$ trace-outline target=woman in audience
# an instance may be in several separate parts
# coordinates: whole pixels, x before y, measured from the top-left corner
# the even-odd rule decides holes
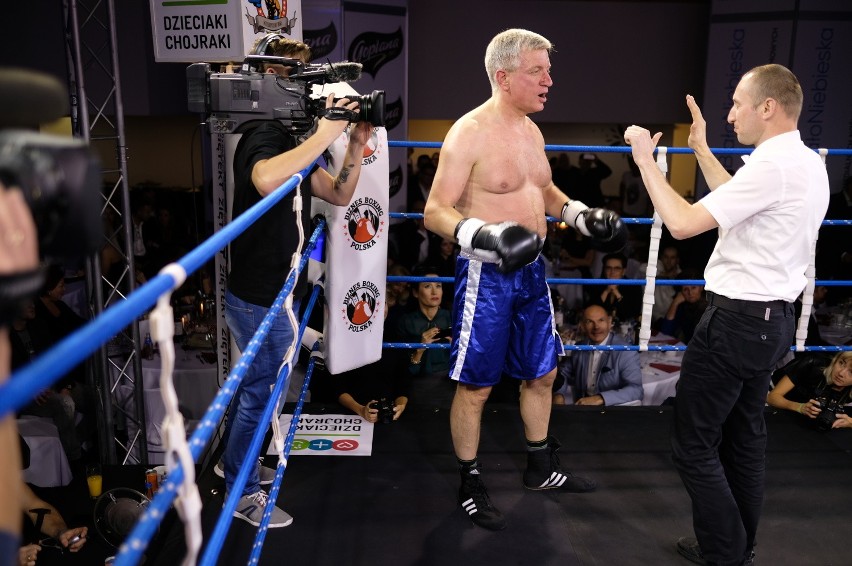
[[[811,419],[818,429],[825,430],[836,428],[852,428],[852,419],[847,413],[852,393],[852,350],[838,353],[829,360],[826,356],[816,355],[803,356],[795,359],[781,370],[782,376],[775,387],[768,393],[767,402],[771,407],[797,412]]]
[[[418,304],[418,308],[401,316],[398,335],[403,342],[420,343],[450,343],[452,322],[450,311],[441,307],[443,292],[442,283],[434,281],[416,283],[412,288],[412,293]],[[427,348],[418,348],[411,351],[407,367],[412,379],[410,389],[412,402],[420,405],[427,404],[449,408],[456,385],[448,378],[449,364],[449,349]],[[438,277],[437,271],[434,267],[416,266],[412,274],[419,277]]]

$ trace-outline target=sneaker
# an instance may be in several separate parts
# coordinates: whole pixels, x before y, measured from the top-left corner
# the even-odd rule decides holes
[[[469,473],[463,474],[458,499],[460,505],[469,516],[474,524],[487,529],[496,531],[503,530],[507,524],[503,515],[491,502],[484,484],[481,479],[478,468],[473,468]]]
[[[594,491],[596,487],[596,481],[575,475],[569,471],[562,470],[557,453],[561,445],[555,437],[548,437],[548,447],[540,450],[528,452],[528,465],[523,477],[524,485],[527,489],[538,490],[559,489],[563,491],[581,493]]]
[[[701,551],[700,546],[696,538],[692,537],[683,537],[677,540],[677,550],[679,554],[694,563],[706,566],[706,562]],[[749,552],[749,557],[743,562],[743,566],[753,566],[755,563],[755,553],[753,550]]]
[[[261,459],[258,459],[258,472],[260,485],[270,485],[274,482],[276,471],[266,467],[261,464]],[[214,473],[221,478],[225,478],[224,463],[221,457],[214,467]]]
[[[269,502],[269,497],[267,493],[261,490],[253,494],[242,496],[238,502],[235,510],[233,516],[243,520],[254,526],[259,526],[264,512]],[[279,528],[289,526],[293,521],[293,517],[276,506],[273,509],[268,528]]]

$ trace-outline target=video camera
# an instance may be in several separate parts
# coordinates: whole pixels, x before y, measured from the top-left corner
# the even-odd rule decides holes
[[[50,258],[79,258],[94,252],[97,248],[102,234],[98,197],[100,184],[101,168],[98,161],[83,140],[19,130],[0,131],[0,181],[7,187],[16,186],[21,189],[37,227],[40,254]]]
[[[0,69],[0,181],[6,188],[16,186],[22,191],[37,226],[40,253],[47,258],[78,258],[86,256],[98,249],[102,238],[99,200],[101,171],[100,163],[84,140],[35,132],[32,128],[66,115],[68,108],[68,93],[66,88],[53,77],[39,72],[22,69]]]
[[[310,131],[316,118],[325,115],[326,98],[312,95],[312,85],[319,84],[354,81],[360,77],[361,64],[348,62],[317,64],[305,64],[298,60],[268,55],[248,55],[237,73],[213,73],[209,63],[195,63],[186,68],[189,111],[210,115],[210,128],[215,133],[233,133],[244,123],[254,120],[277,120],[293,134],[300,135]],[[368,122],[374,126],[383,127],[385,123],[385,91],[374,90],[371,94],[345,97],[359,103],[359,109],[354,115],[344,117],[351,122]],[[263,64],[282,65],[290,71],[287,76],[262,72]]]

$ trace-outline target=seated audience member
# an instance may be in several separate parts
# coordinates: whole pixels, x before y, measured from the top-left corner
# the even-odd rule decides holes
[[[430,249],[435,248],[431,241],[439,239],[437,235],[427,230],[422,216],[418,218],[409,218],[400,223],[391,226],[389,233],[389,245],[391,252],[399,263],[409,269],[425,262],[429,256]],[[423,213],[426,201],[418,200],[412,206],[411,213]]]
[[[560,360],[558,373],[563,383],[555,382],[554,404],[565,404],[569,386],[573,395],[574,403],[578,405],[614,405],[642,401],[644,394],[639,354],[635,351],[574,351],[572,356]],[[577,344],[610,345],[627,344],[624,340],[612,332],[612,318],[601,305],[590,305],[584,311],[580,326],[587,338]]]
[[[412,295],[409,282],[388,282],[386,286],[386,297],[385,302],[389,312],[386,313],[385,334],[391,333],[395,334],[398,327],[398,320],[401,315],[417,308],[417,301]],[[411,275],[410,271],[402,265],[396,265],[388,267],[387,276],[397,276],[406,277]]]
[[[660,322],[659,328],[661,332],[677,338],[685,344],[688,344],[707,305],[703,285],[682,285],[672,300],[664,318]],[[703,279],[700,274],[692,270],[684,270],[680,278],[685,280],[696,279]]]
[[[370,422],[375,423],[387,417],[379,411],[381,406],[390,406],[393,412],[391,419],[395,421],[402,415],[408,402],[408,392],[409,378],[392,362],[396,357],[386,351],[379,361],[329,377],[337,389],[337,400],[341,405]]]
[[[553,276],[561,278],[591,278],[591,267],[595,259],[595,252],[591,247],[591,241],[574,228],[568,227],[563,231],[561,242],[553,268]],[[564,301],[566,309],[577,310],[583,305],[583,286],[574,284],[558,284],[555,288]]]
[[[76,406],[72,393],[77,384],[71,378],[65,378],[58,381],[52,386],[39,393],[32,402],[19,411],[23,414],[51,418],[57,428],[60,440],[67,457],[72,463],[81,459],[82,453],[75,422]],[[11,367],[13,371],[27,364],[51,346],[51,339],[46,328],[35,319],[35,308],[33,301],[29,301],[18,316],[12,323],[9,334],[11,349]]]
[[[641,285],[627,285],[611,284],[609,285],[596,285],[591,287],[589,301],[590,303],[600,305],[614,318],[622,322],[630,320],[638,320],[641,314],[643,293]],[[627,265],[627,257],[621,253],[613,253],[603,256],[601,279],[623,279]]]
[[[432,240],[432,246],[426,264],[435,267],[437,274],[442,277],[449,277],[454,278],[457,258],[460,249],[458,245],[451,240],[441,238],[441,239]],[[451,283],[442,283],[443,297],[441,307],[451,311],[453,299],[454,285]]]
[[[20,495],[21,510],[28,520],[24,528],[24,542],[28,539],[35,541],[20,547],[18,565],[34,565],[40,562],[39,557],[39,552],[47,552],[46,547],[52,546],[59,550],[75,553],[80,551],[86,543],[88,530],[85,526],[73,528],[69,528],[64,519],[56,508],[38,497],[25,482],[21,482]]]
[[[767,397],[767,402],[771,407],[797,412],[811,419],[818,429],[825,430],[832,428],[852,428],[852,419],[847,413],[852,391],[852,351],[839,352],[831,358],[823,354],[799,356],[776,373],[782,375]]]
[[[53,342],[57,342],[72,333],[85,324],[85,320],[75,313],[62,299],[65,293],[65,269],[58,265],[52,263],[46,271],[45,282],[35,303],[35,317],[44,324],[50,333]]]
[[[673,245],[663,247],[660,251],[657,263],[657,272],[656,279],[675,279],[679,278],[681,271],[679,259],[679,253],[677,247]],[[652,321],[657,322],[664,318],[667,312],[669,307],[677,292],[674,286],[656,284],[654,291],[654,304],[652,308]]]
[[[408,362],[402,363],[403,351],[398,349],[386,349],[379,360],[361,367],[334,375],[328,374],[324,367],[319,373],[320,380],[331,382],[337,402],[366,420],[375,423],[387,419],[389,415],[380,412],[380,407],[391,406],[393,413],[391,419],[396,420],[402,415],[408,403],[410,380],[408,372],[404,370]],[[386,341],[395,341],[395,329],[390,327],[393,322],[389,316],[392,307],[389,300],[384,305],[384,336]]]
[[[412,293],[418,303],[418,308],[402,315],[399,320],[398,338],[403,342],[432,344],[440,342],[449,343],[451,338],[452,318],[450,312],[440,306],[443,298],[443,288],[440,282],[427,281],[412,284]],[[449,349],[431,348],[418,348],[411,351],[407,366],[408,373],[412,378],[410,386],[410,402],[420,405],[427,404],[450,408],[456,384],[449,379]],[[412,274],[419,277],[437,277],[436,270],[430,266],[418,266]]]

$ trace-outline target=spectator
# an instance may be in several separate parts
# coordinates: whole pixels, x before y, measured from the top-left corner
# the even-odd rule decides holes
[[[661,248],[657,264],[657,272],[656,279],[677,279],[681,272],[678,248],[672,244]],[[656,284],[654,290],[654,304],[652,308],[652,321],[658,322],[665,316],[672,301],[677,292],[674,286]]]
[[[589,303],[602,305],[609,314],[621,323],[631,320],[636,320],[641,316],[642,302],[642,290],[640,286],[612,284],[591,286]],[[612,253],[604,256],[602,260],[602,268],[601,279],[623,279],[627,265],[627,258],[621,253]]]
[[[605,201],[601,188],[601,181],[609,177],[612,173],[612,169],[608,166],[593,153],[583,153],[579,159],[579,168],[573,170],[572,178],[573,184],[566,187],[572,191],[576,199],[581,201],[590,207],[604,207]]]
[[[426,264],[435,268],[438,275],[442,277],[454,277],[456,262],[459,251],[459,247],[454,241],[444,238],[436,239],[431,240],[433,246],[427,259]],[[442,291],[443,297],[441,306],[447,310],[451,310],[454,291],[454,283],[442,282]]]
[[[819,430],[828,430],[834,428],[852,428],[852,419],[845,411],[845,407],[850,401],[852,390],[852,351],[839,352],[831,358],[823,354],[812,354],[798,357],[775,373],[782,375],[773,389],[768,393],[767,402],[772,407],[796,412],[809,418]],[[831,411],[839,409],[834,420],[829,412],[823,415],[823,411]],[[832,402],[832,409],[825,408]]]
[[[412,292],[418,303],[418,308],[402,315],[399,321],[398,337],[404,342],[432,344],[441,342],[450,343],[452,320],[449,310],[441,307],[443,296],[443,288],[440,282],[428,281],[412,284]],[[408,372],[412,378],[409,390],[411,401],[419,405],[427,404],[449,409],[455,388],[455,383],[449,379],[449,349],[417,348],[411,352],[407,366]],[[434,277],[438,275],[436,269],[430,266],[418,266],[412,274],[419,277]]]
[[[567,227],[563,232],[562,243],[557,260],[554,264],[553,271],[555,277],[564,278],[591,278],[591,267],[595,259],[596,253],[591,246],[591,241],[574,228]],[[567,309],[572,310],[579,309],[583,302],[583,286],[576,284],[560,284],[555,286],[557,291],[564,301]]]
[[[641,174],[632,157],[628,154],[627,159],[629,169],[623,173],[619,187],[619,191],[621,206],[622,217],[645,218],[652,216],[653,208],[647,191],[641,178]],[[650,233],[650,225],[644,224],[629,224],[628,228],[632,235],[640,240],[647,240]]]
[[[596,350],[594,351],[575,351],[572,356],[563,358],[559,365],[559,375],[564,383],[555,385],[554,404],[565,404],[569,395],[573,394],[574,403],[578,405],[600,405],[639,404],[643,398],[642,377],[638,351],[610,351]],[[584,309],[580,325],[587,338],[578,344],[607,345],[627,344],[621,337],[612,332],[613,322],[611,315],[600,305],[592,305]]]
[[[73,379],[65,378],[39,393],[31,403],[20,410],[21,414],[50,418],[57,427],[60,441],[68,459],[73,464],[79,461],[82,455],[80,442],[76,429],[76,406],[72,391],[77,385]],[[35,308],[31,300],[22,310],[18,317],[12,322],[9,335],[10,336],[12,368],[14,370],[27,364],[49,348],[52,342],[47,328],[35,319]]]
[[[26,483],[21,482],[20,489],[21,510],[33,526],[35,542],[21,546],[19,550],[19,559],[18,563],[22,566],[35,566],[38,561],[38,555],[45,548],[50,547],[76,553],[82,549],[87,540],[88,529],[86,526],[69,528],[65,520],[56,508],[46,501],[38,497]]]
[[[434,247],[432,241],[437,239],[437,236],[425,228],[424,220],[422,216],[418,218],[408,218],[402,222],[391,226],[389,237],[389,244],[393,249],[391,253],[396,259],[398,263],[410,270],[416,265],[426,262],[430,249]],[[410,212],[422,214],[424,210],[425,202],[417,199],[412,205]]]
[[[418,169],[417,174],[410,179],[408,191],[407,208],[406,212],[412,212],[416,203],[419,201],[425,203],[428,198],[435,175],[436,167],[430,160],[426,160]]]
[[[704,292],[704,285],[684,284],[679,290],[670,304],[665,317],[661,320],[660,331],[681,340],[684,344],[688,344],[707,305],[707,301]],[[690,269],[681,272],[681,278],[685,280],[703,279],[698,272]]]

